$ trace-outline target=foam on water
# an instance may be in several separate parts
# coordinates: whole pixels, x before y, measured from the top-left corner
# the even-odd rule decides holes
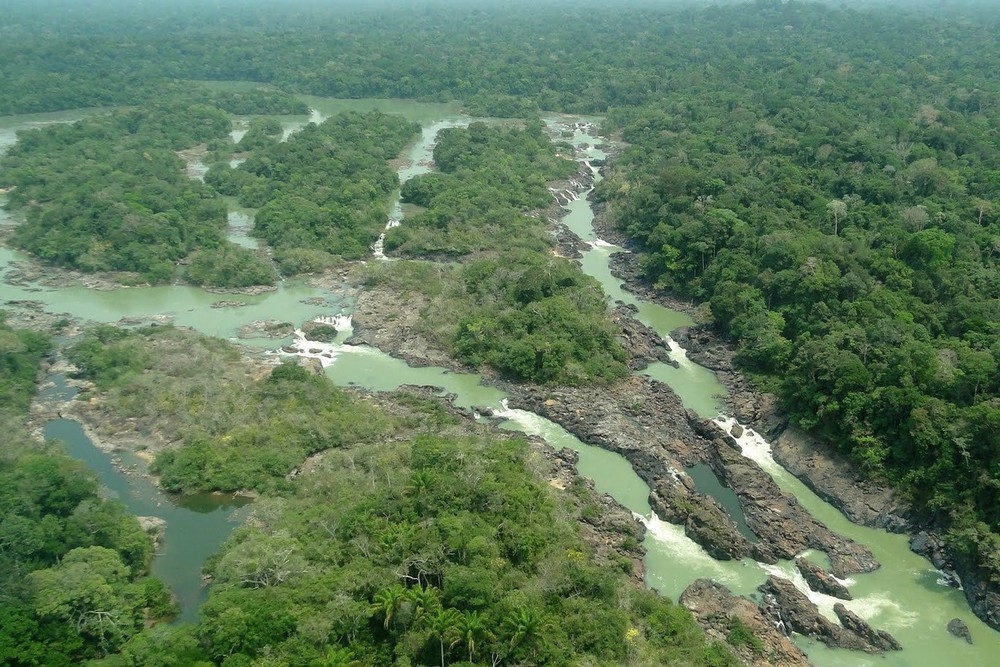
[[[647,544],[647,548],[660,550],[667,553],[671,558],[679,563],[692,564],[702,569],[709,569],[714,578],[724,583],[732,579],[728,569],[718,561],[711,557],[704,549],[685,534],[683,526],[670,523],[662,520],[653,512],[648,517],[633,513],[634,517],[644,525],[647,531],[647,540],[653,540],[656,544]]]
[[[332,326],[338,331],[351,331],[353,326],[352,323],[352,315],[348,314],[337,314],[339,315],[327,316],[320,316],[313,319],[315,323]]]
[[[317,359],[324,368],[332,364],[344,347],[336,343],[327,343],[309,340],[301,329],[297,329],[294,333],[293,341],[279,352],[279,354],[295,356],[303,358]]]
[[[743,456],[754,461],[763,469],[773,475],[781,475],[786,474],[784,470],[773,458],[771,444],[762,436],[749,427],[738,423],[736,419],[730,416],[721,415],[714,420],[722,430],[731,435],[732,426],[739,424],[743,429],[742,435],[735,439],[741,450]]]

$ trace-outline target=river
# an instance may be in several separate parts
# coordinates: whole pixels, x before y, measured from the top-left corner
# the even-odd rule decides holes
[[[385,390],[404,384],[436,385],[457,396],[456,403],[466,407],[490,405],[507,420],[504,427],[542,436],[556,448],[569,447],[580,452],[579,472],[593,479],[599,491],[609,493],[647,523],[647,584],[674,599],[696,577],[712,577],[741,594],[752,595],[769,573],[784,575],[808,591],[792,564],[762,565],[753,561],[717,562],[683,534],[683,528],[659,521],[649,509],[648,488],[621,456],[584,444],[557,425],[529,412],[507,409],[502,391],[482,385],[478,376],[433,368],[413,368],[374,349],[341,345],[349,334],[350,299],[344,294],[313,288],[298,280],[283,281],[278,290],[253,297],[221,295],[182,285],[100,291],[79,287],[49,287],[33,282],[2,286],[3,300],[36,300],[47,310],[101,323],[166,315],[174,322],[218,337],[233,338],[241,325],[258,320],[277,320],[298,323],[317,318],[335,318],[343,332],[333,344],[308,343],[305,347],[316,349],[330,379],[339,385]],[[772,460],[768,444],[749,431],[739,440],[745,455],[757,461],[780,485],[826,526],[869,547],[883,566],[879,571],[850,578],[848,584],[855,600],[845,605],[875,626],[893,632],[905,650],[879,657],[828,648],[797,636],[796,640],[816,665],[826,666],[992,664],[1000,659],[1000,635],[974,617],[960,591],[942,585],[929,562],[909,551],[906,537],[857,526],[819,498]],[[160,516],[181,526],[192,514],[215,521],[210,529],[168,531],[164,553],[175,550],[191,554],[190,562],[171,563],[161,556],[153,566],[174,589],[189,587],[198,576],[203,553],[212,553],[234,525],[223,511],[205,514],[171,503],[147,483],[141,483],[110,465],[109,455],[83,447],[72,423],[52,422],[48,432],[71,442],[71,454],[87,463],[135,514]],[[308,99],[315,111],[310,118],[286,118],[288,132],[343,108],[376,109],[404,114],[426,126],[423,134],[408,150],[400,172],[401,180],[427,170],[435,134],[442,127],[468,123],[452,106],[388,101],[345,101]],[[584,270],[599,280],[610,298],[638,306],[637,318],[666,337],[674,328],[691,322],[686,315],[639,299],[622,290],[607,266],[611,254],[618,250],[597,238],[592,229],[593,213],[584,198],[569,203],[565,223],[592,246],[581,261]],[[688,408],[707,418],[718,418],[724,389],[709,371],[688,360],[677,345],[669,340],[678,368],[656,363],[644,372],[670,385]],[[0,119],[0,152],[13,141],[13,130],[46,122],[66,122],[80,115],[60,114],[56,116]],[[574,126],[572,139],[590,157],[604,157],[585,127]],[[947,633],[945,626],[955,616],[967,622],[976,643],[971,646]],[[6,274],[26,258],[14,251],[0,247],[0,273]],[[834,599],[810,592],[810,596],[830,618]],[[546,120],[559,135],[571,128],[566,118],[552,117]],[[211,308],[223,298],[247,302],[243,307]],[[242,341],[266,349],[292,341]],[[191,595],[181,597],[187,619],[194,614]],[[252,212],[240,211],[239,222],[243,235]],[[700,485],[711,485],[713,474],[700,469]],[[391,219],[405,221],[401,207],[396,207]],[[823,554],[808,554],[821,563]]]

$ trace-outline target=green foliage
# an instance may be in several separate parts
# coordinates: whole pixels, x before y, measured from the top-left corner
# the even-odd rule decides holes
[[[578,509],[595,502],[594,492],[581,483],[571,497],[555,490],[535,472],[538,464],[529,442],[457,419],[438,401],[411,392],[357,400],[294,362],[277,365],[265,378],[253,379],[230,344],[165,326],[129,331],[99,328],[78,346],[89,351],[101,340],[105,356],[77,353],[84,374],[94,361],[114,380],[104,384],[100,401],[111,413],[184,443],[156,460],[165,486],[182,490],[256,487],[264,490],[245,525],[235,531],[220,554],[206,565],[214,583],[196,626],[116,634],[104,622],[83,626],[84,637],[121,651],[99,664],[264,664],[388,664],[397,659],[411,664],[488,663],[493,655],[513,664],[621,663],[628,654],[651,664],[666,664],[681,656],[690,665],[715,665],[728,654],[707,643],[687,612],[653,593],[638,590],[617,564],[599,562],[578,535]],[[162,589],[142,580],[129,584],[129,569],[116,551],[79,548],[54,570],[31,578],[41,619],[89,618],[90,611],[116,603],[118,627],[132,628],[135,601],[157,609]],[[140,351],[149,360],[141,372],[107,373],[116,348]],[[32,483],[37,493],[74,488]],[[50,502],[73,506],[56,495]],[[301,471],[284,480],[294,466]]]
[[[160,453],[153,465],[163,487],[172,491],[262,489],[274,486],[312,454],[378,436],[391,428],[391,420],[326,381],[293,363],[280,364],[264,379],[252,380],[233,346],[170,327],[154,327],[132,331],[101,326],[68,351],[83,377],[91,378],[106,393],[106,399],[115,411],[183,445]]]
[[[454,346],[457,357],[473,366],[489,365],[514,378],[544,384],[575,384],[610,381],[627,375],[626,353],[616,339],[617,331],[606,315],[606,298],[597,282],[568,260],[524,254],[493,260],[478,260],[464,265],[462,273],[467,297],[474,304],[469,313],[459,321]]]
[[[647,663],[666,664],[681,656],[691,665],[734,664],[714,661],[721,652],[706,643],[687,612],[655,594],[637,590],[610,566],[596,566],[560,508],[563,500],[530,472],[528,444],[523,440],[443,433],[439,429],[407,439],[356,445],[330,452],[281,499],[259,500],[247,525],[234,533],[212,570],[215,582],[197,629],[207,651],[225,664],[250,664],[266,655],[281,663],[386,665],[393,655],[409,664],[489,664],[491,654],[511,663],[569,665],[587,661],[617,665],[635,645],[635,636],[642,635],[641,656]]]
[[[731,645],[737,647],[742,646],[746,646],[752,650],[756,655],[763,655],[764,651],[764,644],[738,617],[734,616],[730,618],[729,629],[726,640]]]
[[[161,583],[144,577],[153,551],[149,538],[120,503],[99,498],[97,482],[83,467],[55,450],[40,450],[22,430],[42,358],[49,353],[49,339],[35,333],[13,330],[0,322],[0,387],[4,396],[0,419],[6,435],[0,458],[0,663],[15,665],[68,665],[115,650],[126,640],[140,631],[147,621],[173,614],[169,596]]]
[[[272,285],[277,277],[274,269],[269,260],[250,250],[230,243],[211,250],[203,250],[194,254],[187,269],[187,277],[193,284],[235,288],[262,285]]]
[[[107,390],[116,385],[133,378],[148,368],[151,360],[148,354],[137,344],[138,340],[130,335],[127,330],[108,325],[101,325],[90,331],[88,336],[67,350],[67,358],[78,367],[77,376],[93,381],[99,388]]]
[[[997,91],[997,83],[977,66],[974,51],[955,43],[949,65],[927,59],[923,37],[963,34],[970,27],[949,21],[866,12],[862,27],[837,38],[840,57],[830,59],[824,45],[849,24],[859,26],[855,13],[802,4],[772,4],[753,11],[736,7],[714,11],[715,27],[731,34],[719,45],[713,71],[684,77],[692,85],[656,104],[622,107],[609,113],[608,127],[630,143],[597,191],[618,226],[646,251],[642,264],[648,278],[662,288],[709,304],[715,326],[738,343],[737,362],[775,388],[793,421],[827,439],[868,472],[901,488],[926,517],[951,527],[957,546],[1000,581],[1000,565],[990,551],[1000,528],[1000,464],[996,432],[982,426],[996,421],[1000,356],[998,293],[1000,220],[992,203],[1000,194],[1000,182],[995,177],[999,155],[987,137],[998,110],[979,104],[971,90]],[[742,61],[735,53],[757,53],[739,34],[758,40],[782,36],[779,52]],[[696,44],[701,40],[681,27],[676,43]]]
[[[46,336],[32,331],[11,329],[3,322],[3,311],[0,311],[0,419],[25,414],[34,392],[39,360],[51,351],[51,340]]]
[[[225,163],[215,166],[205,179],[223,194],[238,196],[242,205],[260,208],[255,217],[253,233],[274,248],[283,270],[316,271],[331,265],[333,256],[355,259],[365,256],[383,228],[388,214],[389,196],[398,186],[398,180],[387,161],[397,156],[420,127],[401,118],[375,111],[367,113],[344,112],[318,125],[308,125],[283,143],[265,142],[259,145],[248,133],[256,148],[245,162],[233,170]]]
[[[134,272],[149,282],[166,282],[174,276],[174,265],[197,248],[216,248],[225,242],[226,208],[205,185],[186,177],[182,160],[175,151],[227,134],[231,125],[228,116],[218,109],[182,98],[169,98],[142,108],[91,117],[72,124],[52,125],[22,133],[17,144],[2,158],[2,185],[16,187],[9,197],[8,207],[22,211],[26,220],[14,230],[11,242],[45,260],[87,272],[106,271]]]
[[[467,128],[448,128],[441,131],[433,154],[438,171],[414,177],[405,183],[401,191],[402,200],[428,209],[407,217],[406,224],[394,228],[386,234],[386,249],[410,256],[460,256],[483,251],[522,248],[543,252],[551,243],[544,218],[525,214],[548,207],[553,201],[546,182],[569,177],[577,168],[573,161],[557,156],[540,120],[534,118],[519,126],[493,126],[476,121]]]
[[[246,134],[241,138],[236,147],[240,151],[250,151],[271,146],[281,140],[283,130],[281,124],[273,118],[255,118],[250,121]]]

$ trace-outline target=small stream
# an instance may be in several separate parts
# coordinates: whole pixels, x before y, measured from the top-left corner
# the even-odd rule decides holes
[[[374,390],[389,390],[404,384],[433,385],[457,396],[455,403],[463,407],[490,406],[505,420],[504,427],[543,437],[555,448],[568,447],[580,453],[578,469],[640,518],[647,527],[647,585],[674,599],[696,577],[712,577],[740,594],[752,595],[769,573],[784,576],[808,591],[791,562],[765,565],[750,561],[718,562],[683,534],[683,528],[662,522],[649,510],[648,488],[622,456],[584,444],[561,427],[532,413],[507,408],[502,391],[482,385],[479,376],[434,368],[413,368],[374,349],[341,344],[350,334],[350,299],[339,293],[320,290],[293,279],[282,283],[278,290],[253,297],[215,294],[185,285],[118,289],[105,292],[78,287],[49,287],[31,280],[15,285],[3,283],[3,300],[37,300],[50,312],[65,313],[92,322],[117,322],[124,318],[149,319],[161,315],[210,335],[231,339],[246,322],[271,319],[296,323],[321,318],[342,331],[331,345],[309,341],[243,341],[265,349],[293,343],[322,361],[329,379],[341,386],[361,386]],[[754,460],[826,526],[869,547],[884,566],[872,574],[856,575],[847,582],[856,600],[845,605],[875,626],[891,631],[904,646],[904,651],[879,657],[828,648],[797,636],[813,663],[824,667],[883,665],[895,666],[984,665],[1000,662],[1000,635],[973,616],[961,592],[938,583],[940,576],[926,560],[909,551],[906,537],[854,525],[773,461],[769,445],[749,429],[738,440],[745,456]],[[180,594],[185,617],[191,619],[202,588],[194,583],[205,557],[217,549],[239,515],[233,506],[211,507],[218,498],[202,498],[199,508],[176,504],[140,475],[119,470],[141,464],[118,453],[119,465],[91,444],[75,423],[57,420],[49,424],[45,434],[67,441],[71,454],[85,462],[134,514],[158,516],[169,521],[164,551],[154,562],[154,569]],[[686,407],[728,429],[733,420],[718,415],[725,390],[711,372],[690,361],[667,334],[691,321],[686,315],[636,298],[622,289],[607,265],[617,248],[598,239],[592,228],[593,213],[585,197],[568,203],[569,215],[562,221],[592,246],[581,261],[584,271],[598,279],[611,299],[637,305],[639,319],[666,338],[678,367],[654,363],[643,373],[669,384]],[[427,170],[437,128],[469,123],[451,106],[392,101],[306,99],[315,111],[311,117],[289,121],[289,130],[345,108],[397,112],[424,123],[425,133],[409,150],[400,181]],[[13,141],[13,129],[43,122],[68,122],[72,114],[48,119],[0,119],[0,151]],[[700,488],[713,491],[736,519],[740,511],[725,494],[708,470],[692,469]],[[956,616],[968,623],[976,643],[971,646],[945,632],[947,621]],[[598,140],[576,125],[571,139],[576,145],[587,144],[586,158],[604,157],[593,145]],[[10,277],[24,256],[0,247],[0,273]],[[809,592],[810,598],[830,617],[835,599]],[[547,124],[560,132],[570,127],[563,117],[551,117]],[[211,307],[224,298],[246,302],[245,307]],[[245,227],[247,223],[231,212],[231,225]],[[390,219],[406,221],[400,207]],[[807,557],[823,562],[823,554],[805,553]],[[199,517],[210,523],[195,524]]]

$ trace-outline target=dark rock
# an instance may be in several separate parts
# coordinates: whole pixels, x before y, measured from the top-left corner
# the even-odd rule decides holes
[[[552,389],[520,385],[504,386],[510,393],[510,406],[528,409],[563,426],[583,441],[623,455],[639,475],[657,493],[662,506],[656,510],[666,520],[684,525],[688,534],[716,553],[727,553],[734,559],[747,554],[763,562],[775,563],[779,558],[791,559],[807,548],[817,548],[831,555],[832,571],[838,576],[874,570],[879,565],[865,547],[832,532],[806,512],[791,495],[784,494],[770,476],[754,462],[742,456],[735,441],[712,422],[706,422],[684,409],[676,395],[665,385],[646,377],[634,376],[616,384],[613,389],[586,387]],[[694,497],[684,475],[677,472],[699,463],[707,463],[725,484],[737,494],[749,527],[761,540],[749,544],[721,509],[717,512],[705,504],[693,512],[685,503]]]
[[[963,638],[970,644],[974,643],[973,642],[970,631],[966,623],[958,618],[952,618],[947,625],[948,632],[959,638]]]
[[[567,447],[565,447],[556,452],[556,455],[559,459],[575,466],[579,460],[579,454],[578,452]]]
[[[751,552],[750,544],[738,529],[722,507],[713,499],[703,494],[694,493],[677,481],[662,481],[650,495],[650,503],[657,515],[667,522],[683,525],[687,536],[704,548],[709,555],[719,560],[737,560],[748,556]]]
[[[761,559],[771,563],[776,559],[792,559],[808,548],[822,550],[830,556],[832,573],[842,578],[852,573],[869,572],[878,568],[879,564],[867,547],[833,532],[807,512],[791,494],[784,493],[769,474],[762,470],[756,463],[742,455],[738,443],[715,422],[699,419],[692,415],[689,421],[693,430],[712,444],[709,463],[722,482],[738,496],[748,526],[768,548],[757,547],[761,552]]]
[[[666,343],[656,331],[636,320],[634,316],[638,309],[633,305],[619,305],[612,312],[612,319],[623,331],[618,341],[629,351],[630,357],[629,367],[633,370],[641,370],[647,367],[652,362],[657,361],[676,366],[677,362],[670,357],[669,351]]]
[[[956,570],[961,580],[963,590],[973,612],[982,620],[995,629],[1000,630],[1000,592],[990,573],[980,568],[972,566],[959,559],[956,563]]]
[[[895,651],[902,650],[902,646],[892,635],[885,631],[872,628],[868,623],[846,608],[842,603],[836,603],[833,609],[844,629],[866,640],[871,646],[879,651],[886,651],[891,650]]]
[[[848,589],[818,565],[803,558],[797,558],[794,563],[812,590],[845,600],[852,600],[852,596]]]
[[[936,569],[943,570],[953,570],[954,566],[951,559],[948,554],[945,543],[935,534],[925,531],[921,531],[910,538],[909,546],[912,551],[929,559]]]
[[[911,510],[908,504],[898,498],[893,491],[863,477],[854,465],[831,450],[828,446],[794,427],[788,427],[773,442],[772,452],[775,460],[822,498],[841,511],[855,523],[899,533],[909,530]]]
[[[737,423],[734,423],[730,430],[730,434],[734,438],[738,439],[742,437],[744,433],[744,427]]]
[[[784,667],[804,666],[809,664],[807,657],[788,637],[781,627],[780,621],[776,622],[752,602],[744,597],[735,596],[721,584],[705,579],[698,579],[688,586],[680,596],[680,604],[690,611],[711,639],[728,643],[730,633],[737,622],[748,630],[761,643],[757,647],[742,643],[728,645],[746,664],[767,664]],[[765,655],[768,663],[760,662]]]
[[[862,651],[870,653],[880,653],[886,650],[899,650],[899,643],[887,633],[874,629],[839,603],[834,608],[843,626],[833,623],[820,613],[815,605],[789,581],[778,577],[769,576],[766,582],[759,587],[764,596],[762,607],[767,614],[778,617],[791,630],[815,639],[831,647]]]

